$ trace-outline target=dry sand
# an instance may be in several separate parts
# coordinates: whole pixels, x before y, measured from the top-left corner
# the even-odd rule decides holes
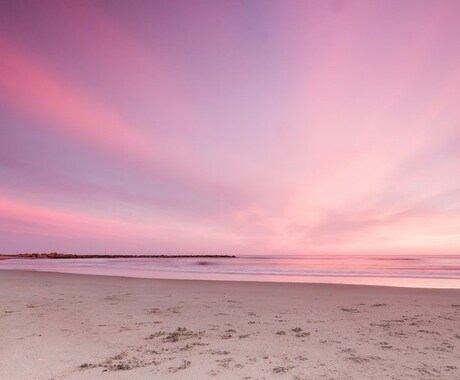
[[[249,379],[460,379],[460,290],[434,290],[334,285],[155,280],[13,271],[0,271],[0,379],[54,379]]]

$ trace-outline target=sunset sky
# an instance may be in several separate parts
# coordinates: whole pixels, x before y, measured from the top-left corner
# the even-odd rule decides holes
[[[292,1],[183,1],[0,1],[0,253],[54,251],[80,253],[224,253],[247,254],[366,253],[458,253],[460,249],[460,0],[406,1]]]

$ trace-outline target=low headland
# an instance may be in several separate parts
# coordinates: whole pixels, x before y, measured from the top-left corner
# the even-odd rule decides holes
[[[49,253],[32,253],[8,254],[0,255],[0,259],[49,259],[111,259],[134,258],[132,259],[141,258],[206,258],[210,259],[215,258],[236,258],[236,255],[220,254],[207,255],[201,254],[188,254],[182,255],[175,254],[171,255],[163,254],[144,255],[146,254],[137,255],[115,254],[117,255],[109,254],[79,254],[65,253],[51,252]]]

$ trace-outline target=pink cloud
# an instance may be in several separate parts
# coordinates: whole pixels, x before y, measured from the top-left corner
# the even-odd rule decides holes
[[[163,158],[167,153],[173,153],[179,159],[184,150],[174,150],[174,146],[170,145],[166,148],[167,142],[157,139],[148,141],[131,125],[122,119],[114,110],[87,94],[77,87],[67,83],[37,61],[36,57],[30,56],[16,48],[14,44],[3,38],[0,42],[0,51],[2,52],[4,69],[0,77],[0,83],[4,99],[31,118],[37,117],[45,120],[44,125],[60,133],[69,135],[76,139],[100,149],[120,155],[141,160],[149,160],[153,158]]]
[[[458,248],[458,212],[460,111],[457,103],[460,96],[459,4],[455,1],[408,3],[351,1],[335,7],[329,1],[244,3],[214,2],[195,4],[172,2],[163,3],[82,3],[19,7],[13,3],[0,5],[0,21],[2,25],[0,87],[0,189],[2,228],[24,236],[31,248],[39,237],[58,231],[64,236],[89,235],[117,250],[111,236],[121,236],[146,248],[155,236],[161,247],[208,249],[238,248],[242,252],[292,252],[366,250],[452,250]]]

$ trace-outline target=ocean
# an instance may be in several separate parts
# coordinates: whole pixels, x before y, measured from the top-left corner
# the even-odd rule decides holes
[[[388,256],[330,255],[284,256],[240,256],[236,258],[175,258],[71,259],[14,259],[0,260],[0,269],[28,270],[54,272],[144,278],[217,280],[316,283],[353,284],[390,286],[436,288],[460,288],[460,255],[422,255]]]

